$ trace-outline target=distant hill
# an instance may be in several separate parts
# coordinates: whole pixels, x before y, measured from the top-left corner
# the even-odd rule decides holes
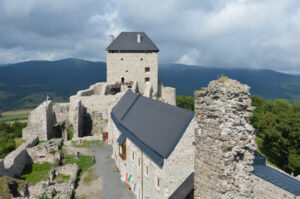
[[[0,67],[0,112],[9,110],[26,109],[32,108],[46,99],[46,95],[52,96],[53,101],[68,101],[70,95],[74,95],[79,90],[85,89],[97,82],[106,81],[106,63],[102,62],[94,62],[77,59],[65,59],[56,61],[33,61],[18,63]],[[270,99],[281,98],[285,98],[293,102],[300,101],[300,76],[296,76],[280,73],[270,70],[227,69],[192,66],[177,64],[169,64],[165,65],[160,65],[159,74],[161,80],[167,85],[172,86],[177,88],[177,94],[184,95],[193,95],[193,91],[207,86],[208,82],[217,78],[222,74],[247,84],[250,85],[252,94],[258,94],[264,98]]]

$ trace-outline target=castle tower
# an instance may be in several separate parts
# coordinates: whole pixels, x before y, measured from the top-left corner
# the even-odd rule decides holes
[[[106,48],[107,52],[107,83],[113,83],[120,82],[126,84],[132,82],[137,82],[139,92],[144,93],[145,89],[152,88],[152,96],[157,96],[158,86],[158,54],[159,50],[156,46],[147,35],[143,32],[121,32],[115,40],[112,35],[110,38],[110,45]]]

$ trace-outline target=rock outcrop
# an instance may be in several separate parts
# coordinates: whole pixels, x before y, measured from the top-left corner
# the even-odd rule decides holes
[[[250,173],[253,169],[252,164],[254,151],[256,147],[255,140],[254,128],[250,125],[249,121],[252,116],[251,111],[255,109],[251,105],[251,100],[249,97],[249,87],[227,77],[223,77],[218,80],[210,82],[208,87],[195,92],[195,119],[198,123],[198,127],[195,131],[195,143],[196,147],[195,158],[195,199],[210,198],[238,198],[242,199],[249,198],[254,198],[253,189],[253,184]]]

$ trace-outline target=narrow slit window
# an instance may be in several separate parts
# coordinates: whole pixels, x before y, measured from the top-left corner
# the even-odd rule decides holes
[[[146,83],[150,82],[150,77],[146,77],[145,80]]]

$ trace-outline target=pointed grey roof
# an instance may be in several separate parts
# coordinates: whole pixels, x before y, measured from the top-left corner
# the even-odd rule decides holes
[[[194,112],[161,102],[134,93],[129,89],[124,95],[118,103],[112,110],[111,115],[114,122],[117,127],[122,133],[118,140],[121,145],[127,137],[129,139],[134,143],[158,165],[162,166],[164,159],[168,158],[168,157],[176,146],[188,126],[194,115]]]
[[[147,35],[143,32],[121,32],[114,40],[106,49],[107,51],[128,52],[159,52],[159,50],[156,46]],[[141,34],[141,39],[140,43],[137,42],[137,34]]]

